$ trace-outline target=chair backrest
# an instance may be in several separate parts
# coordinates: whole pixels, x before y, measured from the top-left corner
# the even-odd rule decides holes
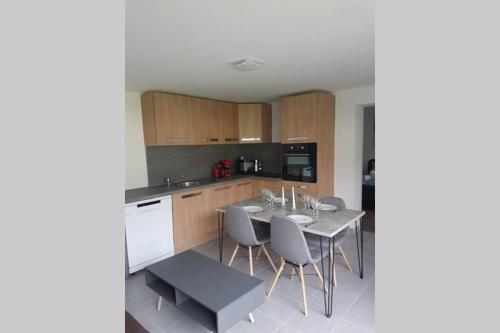
[[[324,197],[320,199],[321,203],[330,204],[335,206],[340,209],[345,209],[347,208],[345,202],[342,198],[338,197]],[[336,244],[340,245],[341,241],[344,239],[348,232],[348,228],[346,228],[335,236],[335,238]]]
[[[243,208],[236,206],[229,206],[226,211],[226,215],[228,228],[228,232],[231,238],[242,245],[251,246],[257,245],[257,241],[254,228],[250,219],[247,213]]]
[[[307,243],[303,233],[299,228],[299,226],[290,218],[278,215],[273,215],[271,218],[271,248],[279,255],[288,261],[297,264],[313,263],[311,257]]]
[[[346,209],[346,205],[344,200],[342,198],[338,197],[324,197],[320,199],[320,202],[326,204],[330,204],[335,206],[340,209]]]

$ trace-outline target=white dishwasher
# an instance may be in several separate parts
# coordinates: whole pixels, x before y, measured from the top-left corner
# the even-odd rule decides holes
[[[172,200],[171,196],[166,196],[157,198],[126,204],[125,209],[125,221],[126,241],[128,264],[128,273],[130,274],[140,270],[147,266],[174,255],[172,215]]]

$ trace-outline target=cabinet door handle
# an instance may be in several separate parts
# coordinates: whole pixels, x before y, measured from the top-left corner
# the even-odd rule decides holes
[[[202,138],[201,140],[202,142],[206,142],[209,140],[206,138]]]
[[[249,182],[245,182],[247,183],[241,183],[236,186],[242,186],[252,184]]]
[[[303,185],[300,185],[299,188],[303,189],[307,189],[307,186]]]
[[[218,142],[220,140],[217,138],[211,138],[210,141],[214,142]]]
[[[262,139],[259,137],[242,137],[240,140],[244,142],[250,142],[259,141]]]
[[[143,203],[137,205],[138,208],[151,205],[159,204],[162,201],[158,200],[155,200],[157,201],[154,201]]]
[[[239,141],[239,139],[237,138],[226,138],[225,141]]]
[[[181,196],[182,199],[184,199],[192,197],[198,196],[202,194],[202,192],[198,192],[194,193],[188,194]]]
[[[168,138],[166,139],[170,142],[182,141],[186,141],[188,139],[185,137],[181,137],[183,138]]]
[[[307,137],[290,137],[286,139],[289,141],[295,141],[306,140],[309,138]]]
[[[231,188],[231,186],[228,186],[224,187],[215,188],[214,192],[215,190],[215,192],[229,189]]]

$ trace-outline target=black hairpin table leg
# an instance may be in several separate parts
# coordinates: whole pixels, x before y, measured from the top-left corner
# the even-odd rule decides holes
[[[218,227],[219,247],[219,260],[222,264],[223,250],[223,243],[224,223],[224,213],[222,212],[218,212]]]
[[[359,218],[356,222],[356,241],[357,249],[358,263],[360,278],[361,280],[363,277],[363,270],[364,266],[363,259],[363,250],[364,252],[363,245],[363,234],[361,224],[361,218]],[[359,238],[358,235],[358,228],[359,230]]]
[[[325,272],[323,256],[323,243],[322,236],[320,236],[320,246],[321,258],[322,275],[323,281],[326,281],[328,292],[323,287],[325,313],[326,317],[331,318],[333,310],[333,285],[334,255],[331,259],[331,252],[332,254],[335,247],[335,237],[328,238],[328,243],[327,266],[327,277],[325,276]]]

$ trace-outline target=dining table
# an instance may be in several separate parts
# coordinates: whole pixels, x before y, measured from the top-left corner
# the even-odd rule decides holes
[[[351,209],[320,210],[316,212],[311,209],[306,209],[303,201],[299,200],[295,203],[295,209],[291,200],[285,200],[285,204],[281,198],[277,198],[280,202],[270,204],[261,197],[256,197],[251,199],[231,204],[231,206],[248,207],[253,206],[256,212],[248,212],[249,216],[252,220],[266,223],[270,223],[272,215],[288,216],[293,215],[301,215],[310,217],[311,222],[307,223],[297,223],[303,232],[315,235],[319,237],[321,256],[327,256],[329,260],[321,260],[321,273],[324,281],[327,281],[328,289],[333,291],[333,278],[334,260],[335,236],[350,226],[354,226],[356,237],[356,243],[359,274],[359,278],[363,279],[363,233],[361,228],[362,218],[366,211]],[[219,259],[222,263],[223,252],[224,222],[225,213],[228,206],[217,208],[218,217]],[[332,318],[333,302],[333,292],[328,293],[323,287],[325,315],[329,318]],[[333,252],[333,258],[329,257]],[[256,210],[255,207],[261,207]]]

